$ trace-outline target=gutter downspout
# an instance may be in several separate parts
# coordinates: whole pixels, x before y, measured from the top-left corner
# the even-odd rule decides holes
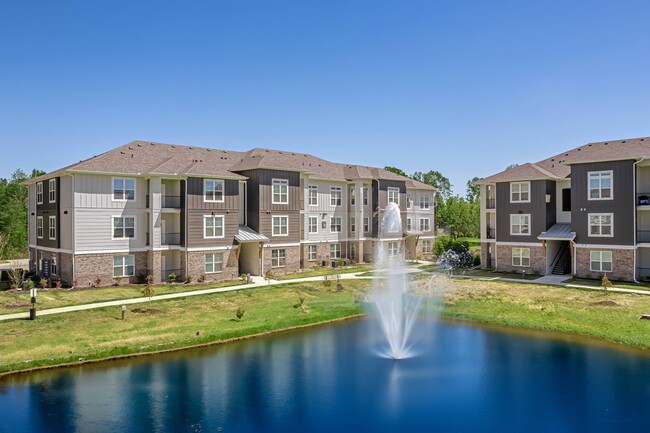
[[[72,268],[73,270],[72,275],[73,281],[71,282],[73,287],[77,285],[75,283],[76,279],[75,253],[76,251],[76,227],[75,223],[76,207],[76,192],[75,177],[73,173],[72,176],[72,231]]]
[[[633,255],[634,258],[633,263],[634,268],[633,273],[633,279],[635,283],[639,283],[636,277],[637,273],[637,221],[636,223],[637,216],[636,201],[637,179],[637,165],[641,162],[645,160],[645,158],[641,158],[641,159],[634,162],[633,167],[633,181],[634,185],[633,192],[633,207],[634,205],[633,214],[634,242],[634,246]]]

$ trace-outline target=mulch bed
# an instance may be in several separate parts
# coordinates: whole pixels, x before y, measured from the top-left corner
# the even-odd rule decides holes
[[[135,308],[131,310],[131,312],[136,313],[152,314],[156,314],[160,312],[160,310],[151,308],[146,308],[148,309],[142,308]]]
[[[4,305],[4,307],[9,308],[26,307],[31,306],[31,303],[27,302],[6,302]]]
[[[619,305],[615,302],[610,300],[603,300],[605,301],[601,301],[592,303],[592,305],[609,306],[617,306]]]

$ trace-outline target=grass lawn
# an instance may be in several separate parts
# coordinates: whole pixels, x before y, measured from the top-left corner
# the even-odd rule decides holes
[[[343,281],[344,290],[336,293],[334,284],[327,288],[323,282],[296,283],[164,301],[141,304],[129,308],[125,322],[120,319],[120,309],[115,307],[39,317],[35,321],[17,320],[3,322],[0,337],[0,373],[40,366],[76,362],[82,357],[87,360],[211,343],[234,338],[357,315],[363,312],[354,299],[357,292],[368,286],[368,281]],[[132,308],[150,308],[159,310],[157,314],[133,313]],[[305,296],[306,312],[294,307],[299,301],[299,296]],[[236,311],[241,306],[245,311],[242,321],[236,321]]]
[[[373,264],[361,264],[343,268],[321,267],[315,267],[308,271],[292,274],[277,276],[273,279],[280,280],[286,280],[290,279],[314,277],[320,276],[341,274],[346,273],[365,272],[373,269]]]
[[[129,286],[75,289],[71,290],[63,289],[52,289],[38,290],[37,299],[37,309],[46,309],[59,307],[92,303],[122,299],[142,297],[143,284],[139,286]],[[154,286],[155,295],[174,293],[217,287],[225,287],[242,284],[241,280],[215,284],[165,284]],[[11,307],[5,305],[9,303],[30,303],[29,291],[14,292],[6,291],[0,291],[0,314],[6,314],[24,311],[28,311],[31,306]]]
[[[541,277],[539,275],[531,274],[497,272],[481,269],[457,269],[453,271],[453,276],[475,276],[495,278],[502,278],[519,279],[534,280]],[[423,270],[445,274],[448,272],[440,269],[439,269],[437,265],[427,265],[422,267]]]
[[[615,288],[622,288],[640,290],[645,290],[650,291],[650,283],[643,282],[637,283],[618,281],[612,281],[612,283]],[[601,280],[599,279],[572,278],[568,280],[567,279],[566,283],[582,285],[597,287],[601,287]]]

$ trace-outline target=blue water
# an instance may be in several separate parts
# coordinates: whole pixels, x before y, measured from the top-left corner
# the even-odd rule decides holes
[[[35,374],[0,382],[0,432],[417,432],[627,432],[650,431],[650,357],[640,352],[624,351],[574,341],[453,324],[425,322],[417,325],[431,328],[420,354],[413,358],[395,361],[375,356],[370,348],[373,344],[366,321],[360,320],[337,325],[303,330],[206,349]]]

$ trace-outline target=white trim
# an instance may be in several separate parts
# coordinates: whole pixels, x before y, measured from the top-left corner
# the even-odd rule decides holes
[[[271,192],[272,204],[289,204],[289,180],[282,178],[272,178],[271,184],[272,188]],[[284,194],[286,201],[275,201],[275,193],[274,189],[277,184],[280,188],[278,195],[281,200]],[[286,189],[285,193],[282,192],[282,187],[283,185]]]
[[[300,246],[300,243],[293,243],[275,244],[270,244],[270,243],[264,245],[264,248],[276,248],[285,247]]]
[[[343,200],[342,187],[340,187],[330,186],[330,207],[338,207],[343,205]],[[333,193],[337,191],[337,189],[340,194],[340,195],[337,200],[338,204],[332,204],[333,194]]]
[[[423,231],[421,232],[427,231],[431,231],[431,219],[428,217],[420,217],[418,220],[419,231]],[[422,221],[426,221],[424,220],[428,221],[427,226],[429,226],[425,229],[422,228]]]
[[[309,185],[308,188],[308,206],[318,206],[318,185]],[[315,190],[316,194],[316,200],[315,204],[311,204],[311,199],[310,195],[312,190]]]
[[[308,228],[308,234],[318,233],[318,229],[319,225],[318,220],[318,216],[308,216],[307,222]],[[311,231],[311,225],[312,227],[311,221],[313,218],[316,222],[315,227],[316,225],[316,229],[315,231]]]
[[[203,202],[210,203],[225,203],[225,182],[223,179],[207,178],[203,180]],[[215,187],[218,182],[222,185],[221,192],[221,200],[213,199],[215,200],[209,200],[206,198],[208,189],[206,183],[209,182],[215,182]],[[213,192],[217,190],[214,187],[211,191]],[[216,193],[215,196],[216,198]]]
[[[588,213],[587,216],[588,219],[587,224],[588,231],[587,233],[587,237],[592,237],[614,238],[614,213]],[[591,234],[591,220],[592,216],[600,216],[599,220],[602,220],[602,216],[610,216],[610,225],[609,225],[611,229],[610,234],[596,234]],[[603,225],[599,224],[600,229],[601,233],[602,233],[602,229]]]
[[[529,181],[519,181],[515,182],[511,182],[509,183],[510,189],[509,202],[512,203],[530,203],[531,201],[531,182]],[[526,200],[513,200],[512,196],[513,194],[513,185],[523,185],[523,184],[527,184],[528,188],[528,199]],[[519,192],[518,192],[520,199],[521,197],[521,186],[519,188]]]
[[[211,252],[207,252],[209,253],[204,254],[204,265],[203,269],[206,275],[207,274],[214,274],[223,273],[224,262],[223,253]],[[221,261],[219,262],[214,262],[214,256],[218,253],[221,257]],[[208,263],[211,263],[213,267],[213,271],[209,273],[206,269]],[[217,271],[214,270],[215,267],[215,263],[219,263],[221,266],[221,270]],[[210,262],[207,261],[207,255],[211,255],[213,256],[213,260]]]
[[[146,252],[152,250],[149,248],[128,248],[130,249],[106,250],[96,250],[80,251],[70,252],[71,254],[78,255],[103,254],[120,254],[124,255],[133,253],[138,252]],[[39,249],[43,249],[40,246]]]
[[[613,245],[591,244],[574,244],[576,248],[587,249],[609,249],[628,250],[632,250],[636,248],[636,246],[629,246]]]
[[[531,247],[541,247],[543,243],[521,242],[496,242],[494,243],[498,246],[512,246]]]
[[[307,245],[307,261],[317,261],[318,259],[318,251],[317,244],[309,244],[311,245]],[[310,249],[311,247],[315,247],[315,258],[310,258],[311,253]]]
[[[590,272],[613,272],[613,251],[594,250],[590,250],[589,253],[589,258]],[[600,257],[598,261],[592,260],[590,255],[593,253],[598,253]],[[609,261],[603,261],[603,253],[609,253],[611,257]],[[603,263],[610,263],[610,269],[606,271],[602,269],[603,267]],[[592,263],[599,263],[600,269],[592,269]]]
[[[132,177],[128,177],[113,176],[111,179],[111,202],[137,202],[137,183],[136,178]],[[115,199],[115,179],[123,180],[124,182],[123,192],[127,191],[126,186],[126,180],[133,180],[133,199],[130,200],[125,198],[123,199]]]
[[[387,187],[387,203],[395,202],[399,207],[400,201],[400,189],[397,187]],[[395,193],[393,192],[397,191],[397,201],[391,201],[390,197],[392,192]]]
[[[43,216],[37,216],[36,219],[36,223],[35,227],[36,229],[36,233],[37,239],[43,239],[44,237],[44,220]],[[38,225],[39,220],[41,221],[40,227],[41,233],[39,237],[39,233],[38,235],[39,229]]]
[[[56,178],[48,180],[48,203],[56,203],[56,195],[57,191],[56,182]],[[54,192],[54,199],[51,198],[52,192]],[[54,190],[52,190],[52,183],[54,186]]]
[[[510,214],[510,236],[531,236],[531,214]],[[522,233],[520,228],[524,225],[527,225],[528,229],[528,233]],[[521,222],[522,217],[528,217],[528,224],[522,224]],[[513,226],[519,226],[520,233],[513,233]],[[518,224],[513,224],[513,217],[519,217],[519,221]]]
[[[480,241],[482,243],[496,243],[496,240],[494,239],[485,239],[481,238]]]
[[[117,254],[112,257],[113,278],[118,278],[131,277],[135,276],[136,272],[136,262],[134,254]],[[124,259],[124,258],[128,257],[133,257],[133,274],[125,274],[124,272],[127,266]],[[123,258],[121,267],[115,266],[115,257],[121,257]],[[122,271],[121,275],[115,275],[115,269],[120,267]]]
[[[137,239],[137,220],[136,216],[123,215],[125,216],[111,216],[111,239],[114,240]],[[128,218],[133,218],[133,230],[134,236],[132,237],[122,236],[124,237],[114,237],[115,232],[114,221],[117,218],[125,219]],[[126,229],[124,225],[122,229],[124,234],[126,233]]]
[[[48,239],[51,240],[57,240],[58,233],[56,232],[58,231],[56,226],[57,224],[57,216],[50,215],[49,217],[48,215]],[[52,237],[52,231],[54,228],[54,237]],[[52,220],[54,220],[54,227],[52,227]]]
[[[364,206],[369,206],[370,204],[369,191],[369,187],[365,186],[366,187],[361,187],[362,194],[361,201],[361,205]]]
[[[289,235],[289,219],[288,215],[272,215],[271,219],[272,227],[272,233],[271,233],[273,237],[288,237]],[[286,218],[286,233],[284,234],[275,234],[275,226],[274,222],[275,218]],[[277,227],[281,227],[283,226],[279,226]]]
[[[515,267],[529,268],[531,264],[531,258],[530,247],[513,247],[511,250],[512,266]],[[525,259],[524,254],[523,255],[524,250],[528,250],[528,265],[524,265],[523,263],[524,257]],[[515,250],[519,250],[521,254],[517,255],[514,254]],[[515,264],[515,258],[519,259],[519,264]]]
[[[190,252],[204,252],[228,250],[233,249],[233,246],[228,245],[228,246],[205,247],[194,247],[186,248],[185,251]]]
[[[39,246],[35,244],[29,244],[27,248],[31,248],[40,250],[48,252],[59,253],[74,254],[72,250],[63,249],[57,248],[52,248],[43,246]]]
[[[587,172],[587,200],[589,201],[614,200],[614,187],[613,170],[598,170],[594,171]],[[610,197],[600,197],[602,194],[602,187],[599,181],[599,187],[598,189],[599,193],[599,197],[595,198],[591,198],[591,191],[590,180],[591,174],[599,174],[598,179],[600,182],[603,178],[603,174],[608,175],[610,182]]]
[[[400,237],[398,238],[386,238],[376,239],[374,238],[372,239],[380,242],[390,242],[401,241],[404,239]]]
[[[39,204],[43,204],[44,196],[44,190],[43,181],[36,183],[36,203]],[[39,185],[40,187],[40,202],[39,199]]]
[[[218,239],[225,238],[225,216],[223,215],[214,215],[210,214],[212,215],[204,215],[203,218],[203,238],[206,239]],[[214,219],[219,218],[222,220],[222,227],[221,225],[222,234],[219,236],[214,235],[212,236],[206,236],[206,228],[207,230],[206,222],[206,218],[210,218]],[[213,225],[213,231],[217,231],[214,229],[217,225]],[[214,220],[213,223],[214,224]]]
[[[273,248],[271,251],[271,258],[270,256],[271,264],[271,268],[285,268],[286,266],[286,262],[287,258],[286,249],[284,248]],[[277,257],[275,259],[273,256],[273,251],[278,251]],[[281,258],[279,252],[281,251],[283,252],[283,256]],[[283,259],[284,263],[280,265],[280,259]],[[277,260],[277,264],[274,265],[274,260]]]
[[[343,222],[342,217],[338,216],[331,216],[330,219],[330,233],[341,233],[343,230]],[[339,226],[340,230],[332,230],[332,227],[334,227],[333,220],[338,218],[339,222],[337,225]]]

